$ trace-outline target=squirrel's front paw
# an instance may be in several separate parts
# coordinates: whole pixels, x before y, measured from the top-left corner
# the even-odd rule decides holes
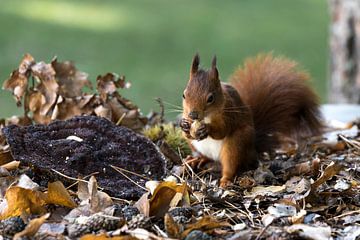
[[[188,134],[190,133],[191,125],[192,124],[191,120],[184,118],[183,117],[180,121],[180,125],[179,123],[181,130],[182,128],[182,131]]]
[[[196,131],[195,134],[195,138],[198,140],[202,140],[208,137],[208,129],[206,124],[204,123],[202,123]]]

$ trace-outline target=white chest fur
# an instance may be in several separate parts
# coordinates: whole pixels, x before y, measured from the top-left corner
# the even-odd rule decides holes
[[[203,155],[215,161],[220,161],[220,155],[223,143],[223,140],[216,140],[210,137],[207,137],[207,138],[200,141],[196,140],[192,140],[192,144],[197,151]]]

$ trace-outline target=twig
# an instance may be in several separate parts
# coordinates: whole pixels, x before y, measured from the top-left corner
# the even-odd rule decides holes
[[[360,213],[360,209],[352,211],[351,211],[341,214],[337,216],[332,217],[331,219],[336,219],[346,216],[351,215],[355,213]]]
[[[147,177],[131,171],[127,170],[117,166],[109,165],[112,167],[119,170],[120,171],[121,171],[132,174],[133,175],[140,177],[146,180],[150,181],[153,180]]]
[[[197,177],[204,185],[208,186],[208,184],[201,178],[196,174],[188,163],[182,159],[181,159],[184,165],[191,171],[192,175]]]
[[[165,109],[164,104],[161,98],[159,98],[159,97],[155,99],[158,103],[160,107],[160,122],[162,125],[165,121],[164,118],[164,114],[165,110],[163,109]]]
[[[62,173],[57,171],[58,170],[52,169],[50,170],[60,175],[61,176],[74,181],[81,182],[79,181],[83,182],[88,183],[88,181],[82,179],[76,178],[71,177],[66,175]]]
[[[359,142],[355,140],[350,140],[343,135],[339,134],[338,136],[346,143],[347,143],[349,147],[352,147],[357,149],[360,150],[360,142]]]
[[[125,112],[124,112],[121,117],[120,117],[116,123],[116,125],[120,125],[122,121],[125,117],[127,113]]]
[[[88,175],[86,175],[86,176],[82,178],[83,180],[94,175],[99,174],[99,172],[96,172],[92,173]],[[67,187],[66,189],[69,189],[79,183],[79,181],[77,181]]]
[[[127,204],[131,204],[132,202],[128,200],[114,197],[109,197],[113,200],[126,202]]]
[[[255,224],[253,218],[247,213],[239,208],[233,204],[226,200],[225,199],[225,203],[226,203],[230,206],[239,211],[239,212],[243,214],[249,219],[253,226],[255,226]]]
[[[114,170],[118,172],[126,178],[131,182],[140,188],[146,191],[147,191],[149,190],[144,187],[140,185],[133,180],[125,174],[115,167],[111,165],[110,165]]]
[[[261,237],[270,226],[273,222],[272,220],[272,222],[264,227],[258,235],[255,240],[259,240]]]

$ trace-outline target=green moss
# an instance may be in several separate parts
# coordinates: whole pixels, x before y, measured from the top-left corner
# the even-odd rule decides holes
[[[164,139],[167,144],[178,154],[180,150],[180,153],[182,157],[186,157],[187,155],[191,154],[191,150],[186,140],[183,136],[182,134],[182,130],[178,127],[174,126],[171,122],[166,124],[156,125],[152,127],[146,128],[143,132],[143,134],[153,141],[156,141],[160,139]]]

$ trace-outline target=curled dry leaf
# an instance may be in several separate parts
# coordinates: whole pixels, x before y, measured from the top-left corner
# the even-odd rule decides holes
[[[3,89],[10,90],[12,91],[16,101],[17,105],[20,105],[23,97],[27,89],[28,85],[28,72],[31,67],[35,62],[34,58],[29,54],[25,54],[25,55],[21,61],[18,69],[13,71],[9,79],[6,80],[3,84]]]
[[[5,197],[7,203],[7,207],[2,213],[1,211],[0,219],[4,219],[15,216],[19,216],[23,214],[31,214],[31,213],[35,214],[44,213],[45,211],[44,207],[46,203],[46,194],[41,192],[23,188],[15,186],[9,188],[6,192]]]
[[[9,150],[5,151],[0,150],[0,165],[3,165],[12,161],[13,159],[10,151]]]
[[[145,193],[134,205],[141,213],[148,217],[149,216],[164,217],[165,213],[169,210],[170,207],[174,207],[179,205],[182,206],[190,206],[190,201],[189,190],[186,183],[181,184],[177,184],[174,182],[160,182],[156,187],[150,199],[149,198],[149,192]]]
[[[19,178],[18,181],[17,186],[20,187],[27,189],[34,190],[38,190],[39,186],[39,185],[29,178],[26,174],[22,174]]]
[[[21,237],[31,237],[35,235],[37,233],[41,226],[46,220],[50,215],[50,213],[48,213],[38,218],[32,219],[28,224],[24,230],[14,235],[14,240],[19,240],[23,238]]]
[[[210,216],[205,216],[198,221],[192,224],[187,225],[185,229],[181,234],[182,238],[185,238],[191,231],[196,230],[200,230],[206,232],[207,232],[211,231],[217,228],[225,227],[229,227],[231,226],[228,222],[224,221],[219,222],[214,218]]]
[[[81,205],[86,206],[84,205],[88,205],[89,207],[90,212],[95,213],[99,212],[112,205],[114,203],[113,202],[109,195],[103,192],[99,191],[98,192],[98,187],[96,179],[93,175],[91,177],[88,183],[81,181],[78,184],[78,196],[81,201]]]
[[[37,63],[30,55],[26,55],[22,61],[18,69],[16,69],[8,80],[4,82],[3,88],[12,91],[19,106],[25,95],[24,106],[24,115],[37,123],[47,124],[56,119],[65,120],[75,116],[84,115],[95,115],[105,117],[114,122],[138,131],[142,130],[147,122],[147,118],[142,116],[137,106],[130,101],[120,95],[117,91],[120,88],[127,88],[131,85],[126,82],[124,77],[119,77],[111,72],[97,78],[97,90],[99,94],[91,94],[83,93],[82,89],[86,86],[91,88],[91,84],[86,73],[79,71],[70,61],[60,62],[55,58],[49,65],[42,61]],[[31,77],[37,80],[33,85],[29,87],[28,81]]]
[[[252,189],[250,192],[245,191],[245,196],[251,198],[253,198],[257,196],[274,196],[278,195],[283,192],[286,188],[285,184],[280,186],[270,186],[266,187],[262,186],[257,186],[253,188]]]
[[[9,171],[10,171],[14,170],[18,168],[20,164],[20,161],[12,161],[10,162],[2,165],[0,166],[8,170]]]
[[[280,217],[291,216],[295,216],[297,212],[296,207],[289,205],[281,204],[277,204],[277,203],[273,205],[275,206],[269,206],[268,211],[271,214],[278,218]]]
[[[103,192],[99,191],[98,192],[98,187],[96,179],[94,176],[91,176],[88,187],[89,193],[90,199],[89,197],[91,209],[94,212],[98,212],[104,209],[109,206],[113,204],[112,200],[109,195]]]
[[[190,205],[189,190],[186,183],[178,184],[171,182],[161,182],[157,187],[154,192],[154,193],[149,201],[150,205],[150,210],[149,214],[152,216],[163,217],[170,207],[174,207],[178,205],[182,206],[186,206]]]
[[[287,179],[293,176],[306,175],[308,175],[317,176],[317,175],[319,171],[320,159],[316,158],[315,160],[299,163],[285,170],[285,178]]]
[[[108,73],[104,75],[103,76],[99,75],[96,80],[97,84],[97,89],[99,93],[102,100],[102,101],[106,102],[108,96],[114,94],[117,90],[119,88],[123,88],[126,86],[125,81],[125,77],[123,76],[119,77],[119,76],[113,73]]]
[[[89,81],[87,73],[79,71],[72,62],[68,61],[62,62],[58,62],[56,57],[52,60],[51,65],[56,73],[56,78],[58,82],[59,86],[59,94],[66,98],[73,98],[82,95],[82,90],[84,86],[92,88],[91,82]]]
[[[33,91],[39,91],[45,99],[45,103],[43,103],[38,111],[34,112],[34,115],[47,116],[52,110],[56,102],[58,90],[59,86],[55,78],[55,72],[51,65],[44,62],[39,62],[32,66],[32,72],[34,76],[40,83]],[[44,122],[47,123],[49,122]]]
[[[55,204],[72,208],[76,206],[76,205],[65,188],[64,187],[61,182],[57,182],[53,183],[49,183],[48,189],[48,193],[43,193],[39,191],[33,189],[29,189],[17,186],[13,186],[6,190],[5,198],[7,203],[7,207],[1,212],[0,219],[4,219],[15,216],[19,216],[23,214],[35,214],[44,213],[45,210],[44,207],[47,204]]]
[[[85,100],[84,97],[70,98],[65,98],[61,96],[59,96],[51,116],[51,120],[56,120],[54,119],[62,120],[66,120],[74,116],[84,115],[89,115],[92,113],[93,109],[91,105],[92,104],[81,104],[81,102]]]
[[[338,173],[343,167],[340,163],[336,162],[331,162],[325,169],[323,173],[321,175],[311,186],[312,190],[310,191],[314,192],[320,185],[324,183]]]
[[[9,176],[2,176],[0,179],[0,199],[4,200],[3,199],[4,197],[8,188],[16,182],[16,178],[12,176],[11,177],[9,173]],[[3,204],[0,203],[0,214],[4,212],[4,211],[7,207],[7,203],[6,201],[2,201]]]
[[[285,185],[286,185],[286,191],[290,194],[286,197],[296,200],[299,200],[303,199],[309,195],[311,189],[311,185],[310,181],[304,178],[297,177],[293,177],[287,181]]]
[[[302,224],[295,224],[284,228],[286,231],[291,234],[296,234],[303,238],[307,239],[318,240],[327,240],[331,238],[331,229],[329,226],[325,227],[317,226],[313,226]]]
[[[63,206],[71,208],[73,208],[77,206],[73,199],[71,197],[69,193],[64,186],[60,181],[55,181],[57,182],[49,183],[48,186],[48,190],[46,202],[49,204],[54,204]]]

